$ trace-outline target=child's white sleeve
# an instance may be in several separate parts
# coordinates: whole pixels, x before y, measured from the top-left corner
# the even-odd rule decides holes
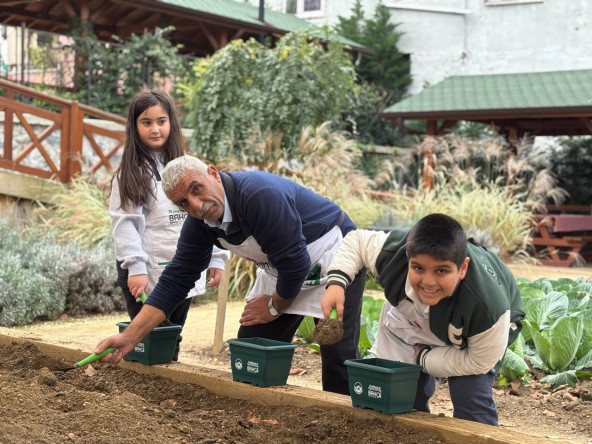
[[[214,245],[208,269],[209,268],[216,268],[224,270],[224,262],[230,259],[231,255],[230,251],[221,249]]]
[[[329,278],[328,285],[333,284],[337,284],[345,287],[351,283],[359,271],[365,267],[373,274],[377,274],[376,265],[376,261],[388,236],[388,233],[380,231],[357,229],[350,232],[345,236],[332,260],[328,270]]]
[[[110,199],[109,212],[111,218],[114,243],[115,256],[118,261],[122,261],[122,268],[127,269],[130,276],[142,274],[147,274],[147,269],[146,264],[148,260],[148,256],[144,251],[142,247],[142,238],[146,225],[145,217],[143,213],[143,207],[139,206],[134,208],[125,210],[121,208],[121,201],[118,181],[115,177],[112,183],[112,190]]]

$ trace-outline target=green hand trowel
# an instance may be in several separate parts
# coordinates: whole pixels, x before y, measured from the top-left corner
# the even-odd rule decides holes
[[[109,347],[99,354],[92,354],[82,360],[78,362],[72,367],[57,369],[54,371],[60,371],[64,372],[72,370],[77,369],[86,365],[97,361],[101,359],[106,356],[106,355],[115,351],[115,347]]]

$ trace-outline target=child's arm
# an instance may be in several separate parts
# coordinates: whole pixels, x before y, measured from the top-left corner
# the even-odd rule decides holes
[[[122,268],[128,269],[130,276],[147,274],[146,264],[148,260],[148,256],[142,248],[142,242],[141,238],[146,226],[145,218],[141,206],[125,210],[121,208],[121,203],[119,191],[119,184],[116,177],[112,183],[112,190],[110,200],[109,213],[111,218],[115,255],[117,260],[122,261]]]
[[[361,269],[365,267],[373,274],[377,275],[376,265],[376,261],[388,236],[387,232],[359,229],[350,232],[345,236],[332,260],[328,269],[329,285],[332,282],[345,287],[350,284]]]
[[[362,268],[367,267],[372,273],[376,274],[375,262],[389,234],[381,231],[376,231],[357,229],[350,232],[345,236],[332,260],[328,270],[328,278],[327,289],[323,297],[321,304],[324,316],[328,318],[332,307],[336,308],[339,320],[342,320],[345,295],[345,290]]]
[[[510,311],[508,310],[488,329],[467,339],[467,347],[462,350],[452,346],[435,347],[428,351],[420,354],[420,363],[426,372],[433,376],[440,377],[460,376],[486,373],[493,369],[499,360],[503,358],[507,346],[510,326]]]

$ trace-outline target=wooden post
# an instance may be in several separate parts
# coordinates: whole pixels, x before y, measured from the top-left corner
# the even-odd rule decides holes
[[[224,275],[218,291],[217,312],[216,316],[214,340],[212,350],[212,355],[215,356],[219,354],[223,347],[223,338],[225,318],[225,314],[228,296],[228,291],[230,276],[230,264],[231,260],[230,259],[224,262]]]
[[[423,164],[423,189],[431,189],[433,184],[432,181],[432,172],[434,167],[433,152],[433,146],[434,140],[429,138],[436,137],[437,133],[437,120],[428,120],[426,123],[426,134],[428,137],[424,142],[424,149],[422,158]]]
[[[13,110],[8,106],[5,107],[4,126],[4,151],[3,158],[8,161],[13,161],[13,150],[12,152],[13,144]],[[15,99],[15,91],[9,88],[5,88],[5,96],[7,100],[12,101]]]

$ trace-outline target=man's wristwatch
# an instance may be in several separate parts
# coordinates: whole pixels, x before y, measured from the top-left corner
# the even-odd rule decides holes
[[[268,301],[268,309],[270,314],[275,317],[279,316],[281,313],[274,307],[273,302],[273,297],[270,297]]]

